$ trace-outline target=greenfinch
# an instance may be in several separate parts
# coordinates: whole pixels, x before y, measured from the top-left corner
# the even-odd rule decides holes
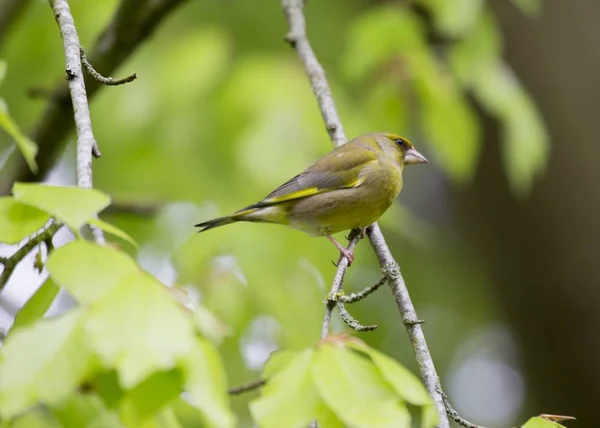
[[[199,223],[200,232],[235,222],[256,222],[286,225],[314,236],[326,236],[340,252],[340,258],[346,257],[350,265],[354,258],[353,252],[345,248],[330,235],[345,230],[360,228],[364,231],[366,227],[379,219],[392,204],[401,191],[403,182],[402,176],[404,165],[427,163],[427,159],[417,151],[408,139],[392,133],[372,133],[360,136],[337,148],[323,157],[303,172],[290,179],[260,201],[244,208],[230,215]]]

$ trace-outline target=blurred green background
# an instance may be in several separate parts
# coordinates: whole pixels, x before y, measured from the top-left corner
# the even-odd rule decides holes
[[[600,222],[599,144],[600,76],[600,2],[548,0],[540,8],[536,1],[432,0],[413,1],[313,0],[305,7],[309,37],[325,69],[348,137],[379,130],[406,134],[432,163],[405,170],[405,187],[398,204],[381,220],[383,231],[403,271],[446,392],[462,416],[492,427],[513,426],[531,414],[550,413],[577,415],[580,427],[592,426],[600,396]],[[193,224],[253,203],[331,149],[312,91],[294,51],[282,41],[288,29],[278,1],[192,0],[178,8],[114,75],[138,74],[138,81],[123,86],[103,88],[91,105],[94,131],[104,157],[94,162],[94,186],[112,196],[114,204],[103,216],[129,233],[142,245],[136,259],[166,284],[190,287],[230,328],[231,334],[220,346],[231,386],[256,379],[268,354],[276,348],[299,348],[315,344],[319,337],[325,298],[335,271],[331,263],[338,256],[328,241],[270,225],[240,224],[195,236]],[[49,100],[30,97],[30,88],[52,88],[62,77],[64,62],[61,38],[46,1],[29,1],[12,25],[0,30],[0,56],[9,66],[0,92],[17,124],[26,131],[34,127]],[[391,294],[387,288],[349,309],[362,323],[380,325],[379,330],[359,336],[414,370],[417,366]],[[116,9],[118,1],[70,1],[82,44],[89,49]],[[15,311],[42,280],[24,265],[0,298],[0,328],[8,328]],[[380,272],[368,243],[358,246],[356,262],[348,272],[345,289],[354,291],[378,281]],[[72,137],[46,181],[63,185],[75,183],[75,151]],[[6,188],[19,154],[6,134],[0,132],[1,187]],[[233,400],[243,422],[251,393]],[[336,317],[335,330],[346,328]]]

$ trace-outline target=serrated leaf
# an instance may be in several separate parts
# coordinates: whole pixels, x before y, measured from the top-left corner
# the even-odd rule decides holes
[[[404,404],[395,393],[387,384],[377,369],[370,360],[348,349],[324,343],[318,350],[312,368],[312,378],[322,398],[340,419],[350,426],[370,428],[387,427],[410,428],[411,418],[409,413]]]
[[[48,214],[36,208],[18,202],[9,196],[4,197],[0,197],[0,242],[11,244],[17,244],[26,237],[34,233],[44,226],[49,218]]]
[[[484,4],[483,0],[421,0],[421,3],[428,5],[433,13],[435,27],[443,34],[453,37],[459,37],[469,32],[475,24],[483,8]]]
[[[141,272],[140,268],[132,258],[119,250],[98,245],[90,242],[78,240],[67,244],[55,250],[51,253],[46,265],[53,279],[60,285],[66,288],[79,303],[94,303],[101,299],[125,279]]]
[[[520,9],[522,13],[531,17],[538,15],[541,9],[541,0],[512,0],[515,5]]]
[[[556,422],[551,421],[540,417],[533,417],[528,420],[521,428],[565,428],[564,426]]]
[[[390,357],[364,344],[349,343],[349,346],[367,354],[371,359],[383,377],[395,392],[406,401],[414,405],[420,406],[433,404],[422,382],[406,368]]]
[[[186,379],[186,388],[190,396],[189,402],[201,412],[206,426],[217,428],[226,428],[235,426],[235,417],[230,408],[225,371],[219,355],[213,344],[201,338],[197,338],[191,353],[183,359],[182,363]]]
[[[107,368],[115,368],[119,376],[120,384],[126,389],[130,389],[155,371],[168,370],[177,367],[177,360],[190,352],[194,342],[194,334],[192,322],[181,307],[173,300],[166,287],[146,273],[139,273],[127,277],[90,308],[85,330],[93,347]]]
[[[54,300],[60,289],[60,287],[53,282],[52,279],[48,278],[18,312],[12,325],[11,332],[19,328],[25,327],[32,324],[44,316]]]
[[[13,194],[16,200],[20,202],[37,208],[55,217],[69,226],[72,230],[76,232],[86,223],[92,219],[95,214],[107,207],[110,203],[110,198],[105,194],[95,189],[89,189],[74,187],[67,187],[53,186],[41,184],[23,183],[16,182],[13,187]]]
[[[95,394],[74,394],[66,401],[59,406],[53,407],[52,412],[64,428],[122,428],[123,426],[120,422],[118,416],[114,410],[107,408],[104,402]]]
[[[35,158],[38,151],[38,147],[36,143],[29,139],[20,129],[15,121],[9,114],[8,107],[3,99],[0,98],[0,128],[4,130],[12,139],[14,139],[31,171],[37,174],[38,168]]]
[[[60,317],[41,321],[32,326],[20,329],[9,335],[2,349],[0,363],[0,413],[5,417],[9,418],[23,411],[37,402],[53,405],[60,403],[73,392],[88,374],[94,363],[88,341],[81,328],[82,310],[74,310]]]
[[[310,371],[315,353],[314,349],[307,349],[300,352],[277,373],[272,377],[262,389],[261,396],[250,403],[250,410],[253,418],[261,428],[280,428],[283,423],[285,427],[305,427],[316,417],[319,404],[321,400],[318,395],[310,375]]]
[[[98,218],[93,218],[88,221],[89,224],[96,226],[105,232],[120,238],[126,241],[131,244],[134,248],[139,249],[139,246],[135,240],[129,235],[125,232],[119,228]]]

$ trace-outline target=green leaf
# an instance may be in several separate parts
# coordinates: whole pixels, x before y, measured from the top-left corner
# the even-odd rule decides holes
[[[89,224],[96,226],[105,232],[120,238],[129,243],[138,250],[139,246],[137,243],[132,237],[122,230],[115,226],[100,219],[96,218],[93,218],[88,221]]]
[[[66,401],[59,406],[53,407],[52,412],[64,428],[122,428],[123,426],[120,422],[118,416],[115,411],[108,409],[101,399],[96,394],[74,394]]]
[[[29,326],[44,316],[54,300],[60,289],[60,287],[53,282],[51,278],[48,278],[39,288],[27,302],[19,311],[16,316],[12,327],[11,332],[19,328]]]
[[[349,346],[367,354],[371,359],[383,377],[395,392],[406,401],[414,405],[420,406],[433,404],[422,382],[414,375],[410,371],[388,356],[366,345],[349,342]]]
[[[120,384],[126,389],[132,388],[154,372],[161,370],[169,370],[176,367],[178,358],[185,356],[191,351],[194,341],[194,333],[191,319],[173,299],[165,286],[146,273],[139,273],[127,277],[90,308],[85,330],[93,347],[99,355],[106,368],[115,368],[119,376]]]
[[[427,52],[427,46],[422,28],[416,17],[409,13],[404,8],[390,7],[382,7],[363,14],[351,25],[348,34],[348,41],[342,61],[342,68],[347,76],[354,81],[362,79],[374,72],[381,66],[401,56],[421,55]]]
[[[93,216],[110,204],[110,198],[105,194],[95,189],[88,189],[73,187],[64,187],[27,183],[15,183],[13,187],[13,193],[16,200],[20,202],[37,208],[48,213],[66,224],[74,231],[78,231],[82,226],[93,218]]]
[[[320,394],[328,405],[342,421],[351,426],[372,428],[393,426],[411,428],[411,417],[403,402],[387,384],[377,369],[369,359],[347,349],[328,344],[324,344],[318,349],[312,369],[312,377]]]
[[[219,343],[227,336],[231,335],[231,328],[204,306],[200,305],[196,305],[193,310],[193,317],[197,331],[205,337],[217,343]]]
[[[308,349],[299,353],[274,376],[268,380],[267,384],[262,388],[261,396],[250,403],[250,410],[253,417],[260,427],[269,428],[280,428],[283,420],[286,427],[305,427],[316,417],[319,404],[321,400],[318,395],[310,375],[310,370],[315,354],[314,349]]]
[[[534,178],[543,171],[546,165],[550,148],[549,136],[539,112],[512,71],[500,62],[492,65],[486,69],[485,73],[481,73],[475,85],[475,94],[485,108],[498,117],[502,125],[503,157],[505,167],[512,189],[519,195],[523,196],[531,189]]]
[[[139,384],[126,395],[130,399],[136,410],[137,416],[143,419],[157,413],[171,402],[176,400],[181,392],[183,384],[182,372],[178,369],[156,372]]]
[[[9,114],[8,107],[3,99],[0,98],[0,126],[10,137],[14,139],[31,171],[38,173],[38,167],[35,160],[35,157],[38,151],[38,147],[36,143],[29,139],[20,129],[14,120]]]
[[[81,328],[82,310],[74,310],[60,317],[41,321],[29,327],[19,329],[9,335],[2,349],[0,364],[0,414],[9,418],[23,411],[37,402],[53,405],[61,402],[72,393],[89,373],[94,363],[87,339]]]
[[[265,364],[263,370],[263,379],[270,379],[282,370],[295,358],[296,358],[299,352],[295,350],[286,349],[276,351],[270,354],[269,358]]]
[[[186,388],[190,396],[189,402],[201,412],[205,423],[207,427],[221,428],[234,427],[236,421],[229,405],[229,399],[224,368],[219,355],[214,345],[203,339],[197,338],[191,353],[181,361],[187,381]]]
[[[513,0],[513,3],[520,9],[522,13],[531,17],[538,15],[541,10],[541,0]]]
[[[55,250],[51,253],[46,265],[53,279],[60,285],[66,288],[79,303],[95,303],[101,299],[125,279],[141,272],[140,268],[132,258],[119,250],[95,244],[90,242],[78,240],[67,244]]]
[[[558,423],[539,417],[533,417],[528,420],[521,428],[565,428],[564,426]]]
[[[481,148],[480,140],[481,134],[479,122],[463,94],[460,91],[452,77],[442,69],[440,65],[430,58],[421,58],[418,62],[420,71],[415,83],[419,94],[419,99],[421,106],[421,129],[426,139],[430,142],[448,175],[458,183],[464,182],[472,176]]]
[[[484,5],[483,0],[421,0],[421,3],[428,5],[433,13],[435,27],[442,33],[452,37],[459,37],[469,32],[476,23]]]
[[[10,421],[3,419],[0,423],[0,428],[66,428],[60,424],[44,409],[40,408],[36,408]]]
[[[24,238],[34,233],[44,226],[49,218],[48,214],[33,207],[19,203],[9,196],[4,197],[0,197],[0,242],[11,244],[17,244]]]

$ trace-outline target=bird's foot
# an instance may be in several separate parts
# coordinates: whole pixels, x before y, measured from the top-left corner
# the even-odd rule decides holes
[[[354,260],[354,252],[345,248],[341,248],[339,249],[340,253],[340,259],[339,257],[336,267],[341,262],[344,257],[348,260],[348,267],[351,266],[351,265]]]

